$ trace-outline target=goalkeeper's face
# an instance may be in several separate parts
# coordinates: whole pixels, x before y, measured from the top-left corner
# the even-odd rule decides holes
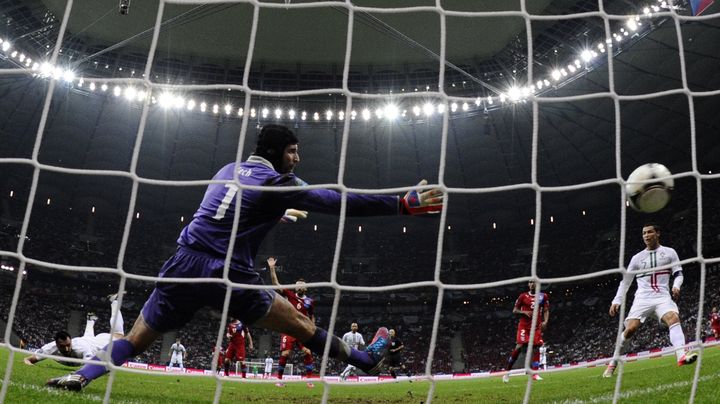
[[[286,146],[282,157],[282,161],[280,171],[281,175],[282,174],[293,172],[295,166],[299,163],[300,159],[298,149],[298,144]]]
[[[60,354],[64,356],[69,356],[72,350],[72,339],[68,337],[68,338],[56,340],[56,346]]]

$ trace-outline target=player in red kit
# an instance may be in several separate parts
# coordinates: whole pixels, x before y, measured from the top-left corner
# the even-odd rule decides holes
[[[287,359],[296,345],[304,353],[305,376],[307,377],[312,375],[314,364],[312,353],[308,348],[304,347],[301,342],[289,335],[285,334],[281,334],[281,345],[280,349],[281,353],[278,363],[278,379],[282,379]],[[304,279],[299,279],[296,283],[296,290],[284,289],[278,293],[286,298],[293,307],[313,322],[315,322],[314,311],[314,300],[306,295],[307,291]],[[267,261],[273,285],[280,285],[277,276],[275,268],[277,260],[271,256]],[[279,388],[284,386],[280,381],[276,384]],[[314,387],[312,383],[308,382],[308,387]]]
[[[535,282],[529,280],[528,285],[528,291],[521,294],[516,301],[513,310],[513,314],[519,314],[520,318],[517,329],[516,341],[516,345],[509,358],[505,370],[511,370],[521,351],[529,342],[532,324],[532,317],[535,304],[539,305],[538,314],[533,343],[533,351],[532,368],[536,370],[538,368],[539,356],[539,347],[544,344],[542,337],[542,331],[546,329],[549,319],[549,300],[546,293],[535,294]],[[503,375],[503,381],[507,383],[509,380],[509,374]],[[532,380],[542,380],[541,376],[534,374]]]
[[[216,372],[220,375],[224,366],[225,356],[225,350],[221,347],[219,347],[219,351],[218,354]],[[212,350],[212,354],[214,355],[217,348],[216,346],[213,346]]]
[[[253,342],[248,327],[243,324],[239,319],[232,319],[228,325],[226,335],[229,341],[225,356],[224,368],[225,372],[225,376],[229,376],[229,369],[232,361],[240,361],[241,365],[241,372],[242,378],[246,378],[247,369],[244,361],[246,356],[245,347],[245,342],[247,338],[249,349],[253,350]]]
[[[714,336],[715,340],[720,340],[720,314],[718,311],[718,306],[713,307],[709,316],[709,324]]]

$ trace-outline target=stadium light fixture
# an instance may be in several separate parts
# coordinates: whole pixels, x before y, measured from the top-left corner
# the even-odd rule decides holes
[[[101,89],[104,92],[108,90],[108,88],[107,84],[102,84]]]
[[[355,110],[351,110],[351,120],[355,120],[357,116],[357,112]]]
[[[345,116],[345,112],[343,110],[339,110],[341,111],[338,111],[338,119],[341,121],[343,121]]]
[[[232,106],[229,104],[227,104],[224,106],[224,110],[226,115],[230,115],[232,111]]]
[[[238,107],[238,111],[237,113],[239,117],[242,117],[244,114],[244,110],[241,106],[239,109]]]
[[[23,53],[21,53],[18,58],[18,60],[22,63],[26,59],[26,55]]]
[[[400,112],[398,106],[394,104],[389,104],[385,106],[384,110],[384,114],[387,118],[389,120],[395,120],[398,116]]]
[[[11,47],[11,46],[10,42],[6,41],[2,43],[2,48],[3,52],[7,52]]]
[[[521,98],[522,94],[522,93],[521,89],[515,86],[514,86],[509,89],[507,93],[508,97],[512,102],[517,101]]]
[[[127,87],[125,90],[124,95],[125,97],[128,101],[132,101],[136,98],[137,94],[137,90],[135,88],[131,87]]]
[[[493,98],[490,96],[488,96],[487,99],[488,104],[491,105],[493,104]]]
[[[367,121],[370,119],[371,115],[370,110],[366,108],[362,110],[362,116],[363,120]]]
[[[289,119],[291,120],[295,120],[295,116],[296,114],[294,110],[292,109],[291,108],[288,112]]]
[[[413,105],[412,111],[415,116],[419,116],[421,113],[421,108],[419,106],[415,105],[414,107]]]
[[[434,108],[433,104],[430,103],[426,103],[423,108],[423,111],[426,116],[432,116],[432,115],[434,112]]]
[[[316,111],[313,115],[313,117],[314,121],[318,121],[320,119],[318,111],[317,113]]]
[[[186,108],[190,111],[191,111],[195,108],[196,104],[194,100],[192,99],[190,99],[187,104]]]
[[[207,109],[207,104],[205,102],[201,102],[200,107],[201,112],[205,112]]]
[[[561,71],[556,69],[552,71],[551,76],[555,81],[559,81],[561,77]]]
[[[166,108],[166,109],[171,107],[173,103],[173,97],[170,93],[164,92],[159,96],[158,101],[161,107]]]
[[[384,115],[384,110],[381,108],[377,108],[375,112],[375,114],[378,119],[382,119]]]
[[[261,115],[263,119],[267,118],[268,114],[269,114],[269,110],[267,108],[263,108],[261,111]]]
[[[122,90],[120,86],[115,86],[113,90],[113,95],[117,97],[118,97],[122,94]]]
[[[325,112],[326,120],[331,121],[333,116],[333,112],[332,110],[328,110]]]
[[[465,101],[462,105],[462,110],[464,111],[468,111],[469,109],[469,104],[466,102]]]
[[[306,111],[302,111],[301,116],[301,120],[305,121],[307,118],[307,113]]]
[[[457,103],[453,102],[450,107],[451,111],[452,112],[456,112],[458,108],[458,107]]]
[[[214,104],[212,108],[213,115],[214,114],[218,114],[219,112],[219,106],[218,104]]]
[[[136,219],[139,219],[140,217],[140,212],[137,212],[136,215]]]
[[[276,108],[278,109],[275,109],[274,114],[276,119],[280,119],[282,116],[282,110],[280,108]]]
[[[90,91],[95,91],[96,87],[96,84],[93,82],[91,82],[89,86]]]
[[[75,73],[72,71],[68,69],[63,72],[63,79],[64,81],[69,83],[73,81],[75,78]]]
[[[627,20],[626,25],[630,31],[636,31],[638,30],[638,26],[637,21],[634,17],[632,17]]]

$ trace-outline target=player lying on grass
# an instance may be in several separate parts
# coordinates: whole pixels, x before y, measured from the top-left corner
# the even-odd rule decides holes
[[[84,335],[80,337],[73,338],[65,331],[56,332],[54,341],[44,345],[32,355],[23,359],[25,364],[32,365],[44,359],[46,355],[56,355],[78,359],[91,359],[109,343],[111,339],[116,340],[124,337],[124,324],[122,315],[119,307],[118,307],[117,294],[113,294],[108,297],[111,303],[110,333],[95,334],[94,329],[94,325],[97,318],[93,313],[88,314]],[[63,361],[57,361],[65,366],[79,366],[79,363]]]
[[[262,285],[262,278],[254,268],[254,260],[262,241],[289,208],[336,215],[340,213],[342,194],[333,190],[304,188],[305,183],[292,173],[299,160],[298,139],[290,129],[279,125],[265,125],[259,134],[254,154],[242,163],[231,163],[220,169],[213,179],[228,182],[210,184],[193,219],[180,233],[177,252],[164,264],[159,274],[160,278],[194,279],[187,282],[173,282],[164,279],[157,283],[129,334],[107,347],[111,354],[103,354],[116,366],[146,350],[164,332],[181,328],[202,308],[223,309],[227,285],[217,280],[223,278],[225,259],[230,246],[236,208],[240,209],[227,277],[237,285],[232,287],[228,315],[250,325],[293,336],[313,352],[323,352],[327,340],[330,345],[329,356],[352,364],[367,373],[375,373],[382,364],[387,349],[388,333],[385,327],[380,328],[366,351],[362,352],[351,348],[337,337],[329,335],[272,290],[245,288],[241,285]],[[345,193],[347,216],[416,215],[440,212],[445,197],[439,189],[409,191],[404,197]],[[104,365],[87,364],[75,373],[49,380],[48,386],[72,390],[79,390],[108,371]],[[257,186],[295,187],[287,191],[239,189],[235,179],[242,185]],[[419,187],[427,184],[423,179]],[[204,277],[208,282],[197,281]]]
[[[627,268],[628,273],[623,277],[609,311],[610,317],[618,314],[622,301],[635,278],[638,284],[633,303],[625,320],[625,328],[621,336],[621,354],[628,348],[630,340],[648,316],[654,315],[668,326],[669,338],[675,350],[678,366],[694,363],[697,358],[697,353],[685,351],[685,337],[681,326],[678,307],[674,300],[679,299],[681,286],[683,282],[682,268],[679,264],[679,259],[676,251],[672,248],[660,245],[659,240],[661,232],[659,226],[653,223],[649,223],[643,226],[642,235],[646,248],[633,256]],[[617,361],[611,360],[602,377],[611,377],[617,365]],[[667,266],[672,264],[670,268],[648,271],[659,266]],[[671,290],[670,285],[671,274],[674,278]]]

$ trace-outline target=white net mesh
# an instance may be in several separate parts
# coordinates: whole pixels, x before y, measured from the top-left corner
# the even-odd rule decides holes
[[[338,334],[336,326],[343,294],[396,292],[424,288],[436,290],[424,375],[431,383],[426,399],[430,403],[435,396],[436,377],[433,370],[447,296],[458,291],[487,290],[530,280],[535,280],[540,291],[550,284],[562,284],[620,273],[626,269],[626,228],[632,228],[627,223],[623,174],[632,169],[623,165],[623,118],[621,104],[674,96],[686,98],[689,127],[690,164],[685,171],[674,173],[674,178],[695,180],[697,211],[695,257],[682,259],[682,264],[699,265],[699,294],[694,341],[701,341],[703,326],[707,267],[719,262],[718,258],[703,258],[703,181],[720,178],[719,174],[702,174],[698,159],[695,99],[720,95],[720,90],[693,89],[688,81],[682,24],[689,21],[708,21],[717,15],[691,17],[670,6],[647,11],[629,10],[638,23],[662,20],[674,25],[680,69],[681,87],[630,95],[620,94],[616,89],[614,52],[610,50],[616,36],[629,36],[625,29],[618,31],[619,26],[628,20],[628,16],[606,12],[601,0],[596,11],[560,15],[531,13],[525,0],[520,1],[519,10],[475,12],[452,10],[439,0],[433,5],[392,8],[359,6],[349,2],[331,2],[185,1],[160,1],[142,78],[104,79],[107,86],[134,86],[145,91],[128,170],[71,168],[41,161],[41,148],[60,77],[49,78],[31,157],[1,157],[0,163],[32,166],[32,178],[16,251],[2,251],[3,255],[17,260],[19,265],[5,331],[5,340],[9,342],[23,283],[22,274],[28,264],[64,271],[114,274],[119,277],[119,292],[125,291],[127,280],[151,282],[159,278],[132,272],[126,264],[131,234],[135,223],[140,186],[179,187],[204,186],[212,182],[205,180],[161,180],[148,178],[139,173],[139,160],[155,99],[161,101],[161,92],[236,91],[243,94],[243,105],[230,109],[242,117],[235,157],[239,163],[247,152],[249,126],[257,111],[259,98],[270,100],[326,94],[342,95],[345,106],[335,111],[348,119],[332,119],[343,126],[339,142],[338,176],[335,181],[310,187],[336,189],[344,193],[401,193],[411,188],[408,184],[380,189],[348,186],[346,176],[352,172],[352,135],[357,106],[390,99],[413,103],[435,100],[441,114],[438,134],[437,185],[447,194],[446,207],[438,219],[433,272],[430,280],[394,283],[380,286],[358,286],[339,281],[341,253],[351,220],[345,217],[345,199],[342,205],[329,281],[309,283],[312,288],[332,288],[333,303],[328,321],[330,334]],[[46,172],[76,176],[112,177],[129,182],[129,201],[115,267],[66,265],[35,259],[25,254],[25,245],[41,175]],[[529,273],[509,278],[465,283],[443,281],[444,249],[447,245],[448,213],[456,199],[464,202],[464,196],[488,196],[511,191],[527,191],[533,194],[532,244]],[[251,81],[256,41],[262,20],[261,12],[271,10],[324,10],[329,7],[347,14],[342,81],[338,87],[295,91],[267,91],[257,88]],[[160,53],[161,29],[171,19],[165,15],[167,5],[197,5],[241,3],[252,9],[242,84],[225,83],[196,85],[161,84],[153,79],[155,58]],[[351,61],[353,54],[355,24],[359,16],[390,16],[428,12],[439,19],[439,52],[435,53],[426,46],[415,44],[437,61],[437,75],[433,89],[399,95],[360,92],[351,88]],[[448,180],[449,143],[452,139],[451,111],[455,111],[457,104],[474,105],[477,111],[499,108],[505,100],[530,105],[529,180],[501,186],[457,187]],[[603,186],[619,188],[618,215],[617,266],[569,276],[542,276],[539,269],[545,218],[543,199],[553,194],[580,191]],[[612,102],[614,134],[614,174],[582,183],[543,186],[539,173],[541,110],[544,106],[569,103],[578,105],[595,99]],[[526,85],[505,91],[485,82],[479,83],[486,89],[482,96],[456,96],[447,92],[446,69],[463,70],[447,60],[448,18],[491,19],[513,17],[523,20],[526,34]],[[544,82],[550,79],[558,82],[554,89],[566,87],[570,81],[554,79],[555,71],[537,74],[534,25],[552,21],[567,21],[592,18],[601,20],[607,44],[601,49],[607,64],[607,90],[554,95]],[[48,61],[50,66],[56,66],[69,20],[79,5],[67,0],[55,45]],[[6,398],[17,348],[11,348],[0,399]],[[703,348],[698,342],[699,361],[692,382],[690,401],[694,401],[700,376]],[[614,393],[610,398],[615,402],[624,397],[621,390],[623,367],[621,360]],[[35,75],[37,70],[19,68],[0,70],[3,76]],[[620,338],[625,310],[624,302],[618,324],[614,357],[620,356]],[[230,286],[249,286],[233,284],[228,276],[232,251],[227,252],[224,278],[216,280]],[[117,367],[112,367],[104,400],[109,401]],[[329,371],[327,345],[320,368],[321,377]],[[529,377],[523,400],[529,402],[534,385]],[[230,245],[234,245],[240,210],[235,215]],[[221,323],[226,323],[230,294],[228,288]],[[223,384],[218,378],[214,402],[220,402]],[[209,282],[205,279],[174,278],[172,282]],[[524,371],[532,375],[530,354],[524,362]],[[220,326],[214,344],[221,344],[225,330]],[[324,383],[323,403],[330,399],[330,388]],[[556,71],[560,78],[571,74],[564,69]],[[235,184],[242,189],[254,189],[240,183],[236,177]],[[532,319],[537,319],[540,310],[535,306]],[[605,302],[600,302],[599,312],[605,313]],[[530,342],[536,331],[533,325]]]

